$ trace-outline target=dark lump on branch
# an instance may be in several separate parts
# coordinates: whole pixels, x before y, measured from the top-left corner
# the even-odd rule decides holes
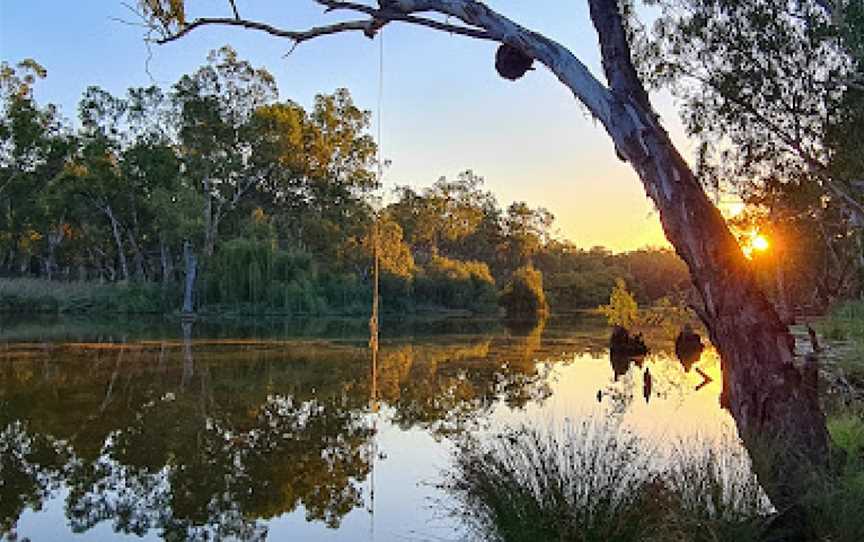
[[[509,80],[514,81],[522,77],[528,71],[532,69],[533,59],[518,49],[507,44],[503,44],[497,49],[495,67],[500,76]]]

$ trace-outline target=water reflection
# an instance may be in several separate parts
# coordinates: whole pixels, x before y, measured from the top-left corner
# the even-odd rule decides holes
[[[640,386],[646,401],[656,398],[688,400],[694,385],[667,353],[625,361],[606,357],[602,328],[550,326],[545,321],[529,327],[421,339],[382,337],[371,363],[366,345],[350,339],[342,341],[282,339],[202,339],[197,327],[184,325],[178,340],[140,338],[126,342],[7,342],[0,353],[0,442],[2,477],[0,533],[12,534],[22,514],[63,499],[63,512],[72,532],[87,532],[101,525],[110,525],[113,532],[185,540],[231,537],[246,540],[265,539],[277,518],[300,515],[308,522],[335,529],[354,511],[374,508],[374,470],[399,456],[425,463],[429,451],[419,445],[418,431],[438,439],[487,421],[548,408],[557,413],[572,411],[549,402],[550,396],[582,398],[593,403],[598,383],[606,383],[600,394],[601,403],[610,404],[609,415],[625,415]],[[385,433],[402,447],[381,451],[379,438]],[[595,362],[611,368],[592,377]],[[411,472],[402,475],[406,484],[417,484]],[[566,384],[579,373],[583,381]],[[715,406],[717,390],[709,390]]]

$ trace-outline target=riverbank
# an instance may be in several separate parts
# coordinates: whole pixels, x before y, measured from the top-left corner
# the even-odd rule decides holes
[[[181,285],[146,282],[129,282],[107,283],[74,281],[66,282],[27,278],[0,279],[0,314],[63,314],[80,315],[97,314],[154,315],[180,315]],[[285,303],[275,307],[272,303],[224,302],[203,303],[196,312],[198,318],[239,318],[253,315],[257,317],[360,317],[369,315],[371,304],[371,290],[360,288],[355,291],[339,294],[337,299],[315,289],[297,293],[297,297],[305,300],[301,303]],[[468,317],[477,316],[496,317],[500,311],[494,302],[487,299],[481,303],[468,291],[465,309],[425,302],[406,302],[405,298],[391,302],[386,298],[382,299],[381,312],[405,314],[421,317],[431,315],[438,317]]]
[[[864,377],[864,302],[843,303],[817,322],[819,348],[814,353],[807,326],[801,325],[792,328],[801,357],[816,355],[820,368],[820,391],[832,447],[830,469],[812,473],[798,510],[774,510],[749,467],[751,459],[734,455],[736,436],[718,450],[705,442],[681,442],[675,447],[679,452],[659,458],[655,445],[608,421],[543,427],[515,426],[487,440],[464,439],[458,449],[447,487],[456,495],[459,507],[453,511],[473,526],[475,539],[514,542],[534,540],[693,542],[728,540],[760,542],[784,540],[858,542],[864,537]]]

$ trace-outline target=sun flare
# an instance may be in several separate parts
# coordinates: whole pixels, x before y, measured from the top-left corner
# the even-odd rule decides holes
[[[766,251],[769,247],[769,241],[762,235],[758,234],[751,239],[751,244],[752,248],[756,251]]]
[[[754,229],[745,236],[742,245],[742,250],[747,258],[753,258],[754,253],[765,252],[770,248],[771,244],[767,237],[766,237],[757,230]]]

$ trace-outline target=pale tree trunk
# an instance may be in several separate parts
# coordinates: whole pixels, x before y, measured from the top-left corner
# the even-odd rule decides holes
[[[170,281],[173,273],[172,255],[171,254],[170,248],[164,240],[160,240],[160,252],[161,274],[163,285],[167,285]]]
[[[146,280],[147,278],[145,267],[145,259],[140,247],[137,242],[135,236],[130,230],[128,236],[129,242],[132,249],[135,268],[136,279],[141,280]]]
[[[197,259],[194,253],[190,242],[185,240],[184,245],[185,273],[186,273],[185,281],[184,296],[182,312],[190,314],[194,312],[193,297],[197,273]]]
[[[56,257],[56,250],[64,238],[64,231],[61,225],[59,225],[49,230],[46,237],[47,243],[47,256],[45,262],[45,267],[46,277],[49,281],[53,279],[57,270]]]
[[[121,269],[121,273],[124,281],[129,281],[129,273],[122,235],[120,231],[120,225],[110,205],[105,205],[103,209],[110,222],[113,236],[118,254]]]

